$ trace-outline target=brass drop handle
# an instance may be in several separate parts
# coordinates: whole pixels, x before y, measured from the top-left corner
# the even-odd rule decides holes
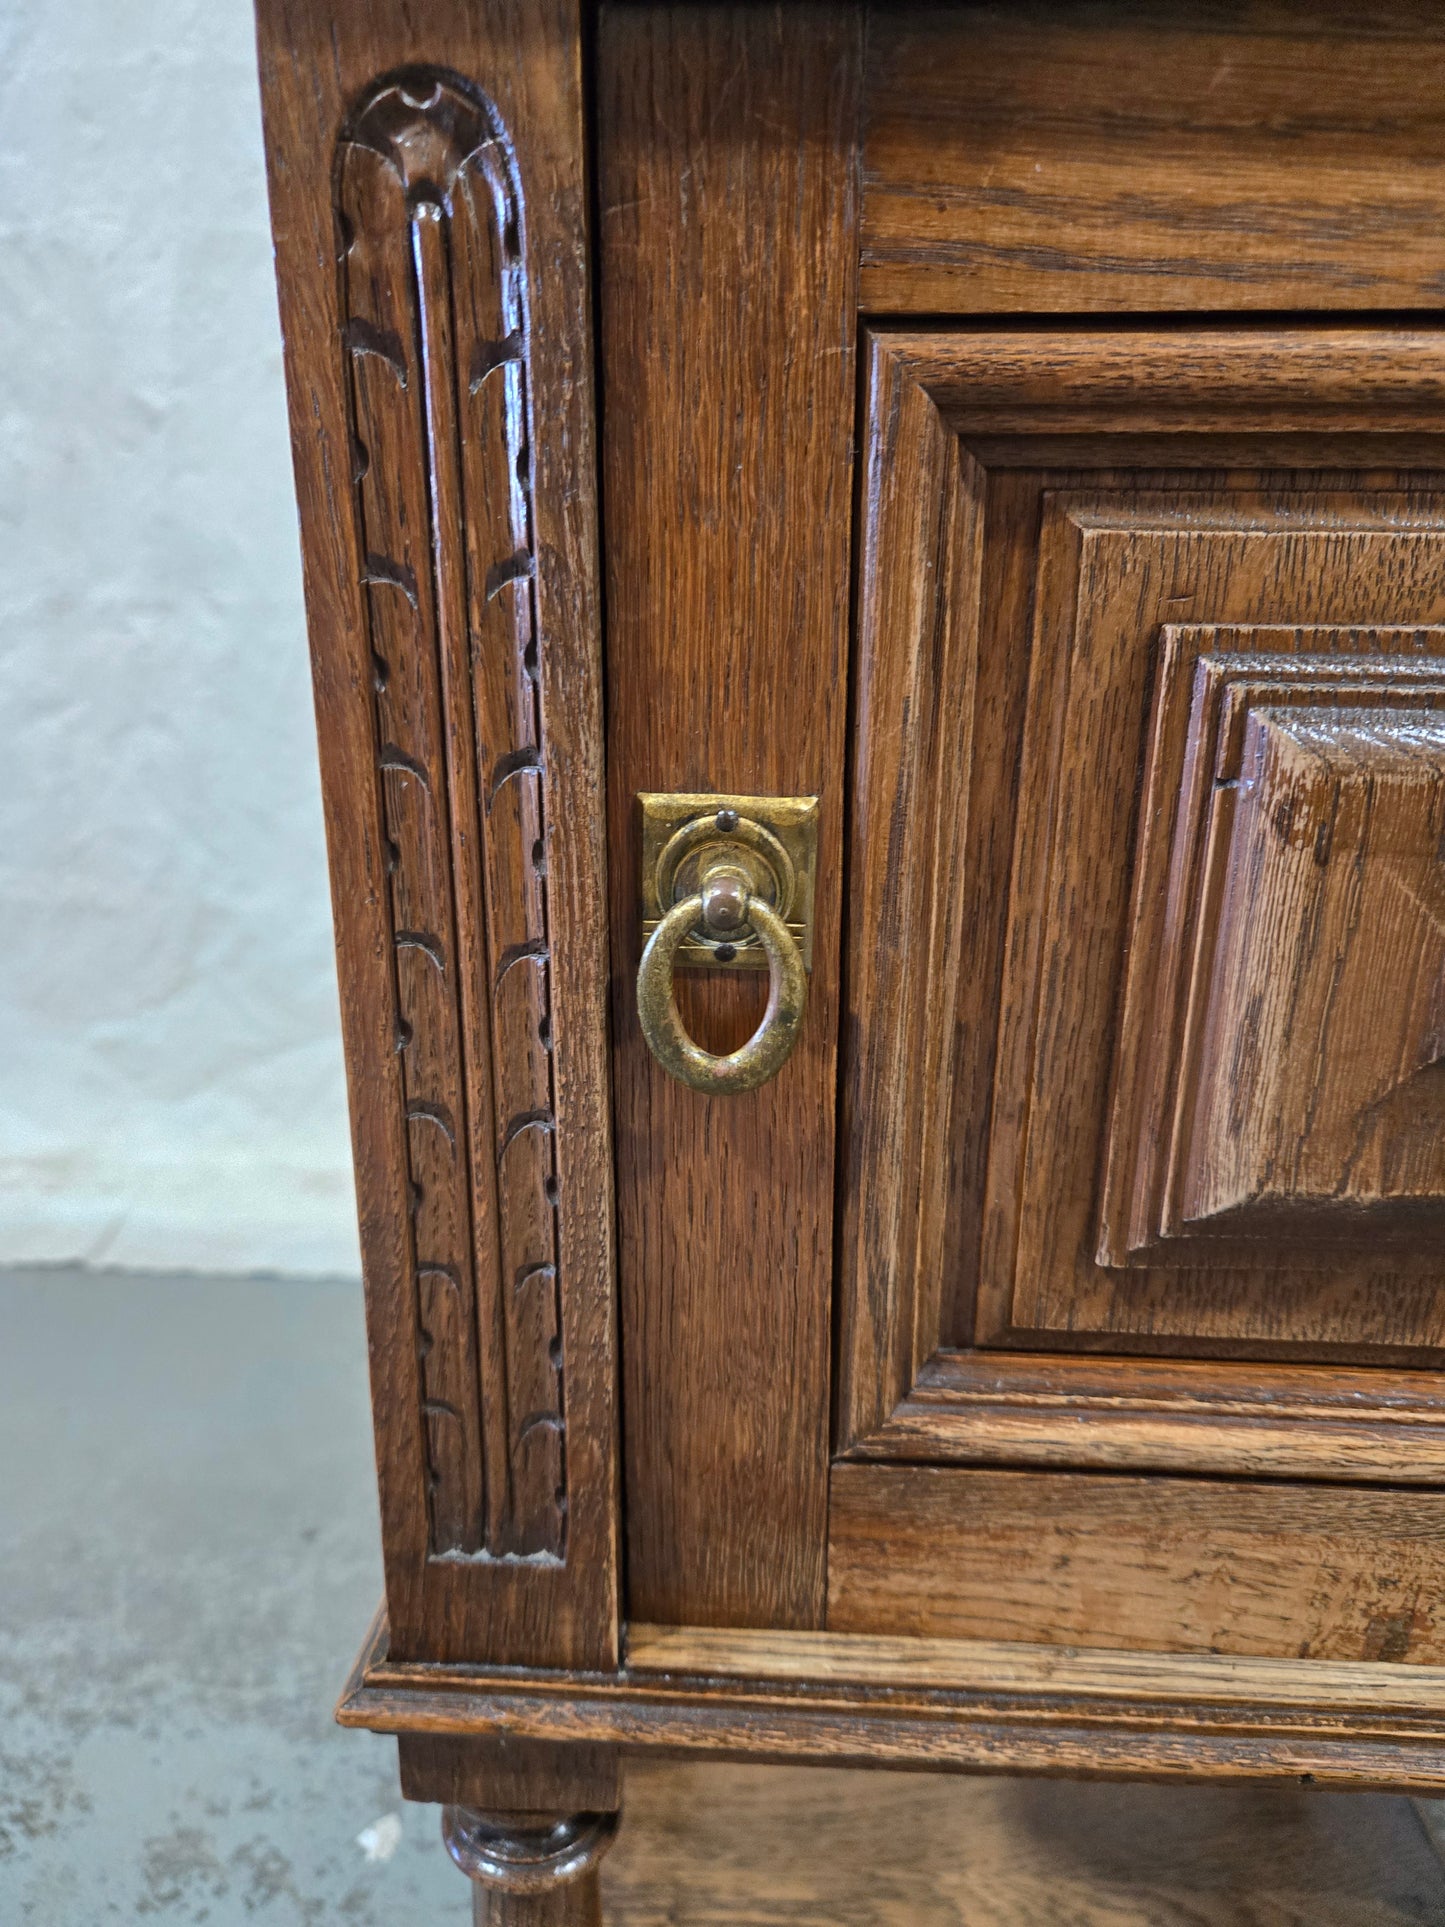
[[[638,1013],[644,1036],[657,1059],[670,1074],[694,1090],[715,1096],[754,1089],[775,1075],[794,1048],[805,1007],[807,978],[803,954],[783,918],[760,896],[751,892],[746,871],[722,862],[703,874],[700,890],[673,905],[661,919],[644,947],[637,978]],[[731,1054],[715,1055],[700,1048],[685,1030],[676,1007],[673,988],[674,955],[700,921],[720,938],[750,928],[765,951],[769,970],[769,995],[765,1014],[751,1038]]]

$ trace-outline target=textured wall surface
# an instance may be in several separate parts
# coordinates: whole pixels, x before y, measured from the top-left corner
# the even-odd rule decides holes
[[[12,0],[0,16],[0,708],[5,735],[0,850],[0,1261],[82,1259],[107,1264],[331,1272],[357,1264],[334,980],[249,0]]]

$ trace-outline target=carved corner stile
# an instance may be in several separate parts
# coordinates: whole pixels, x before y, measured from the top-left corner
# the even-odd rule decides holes
[[[372,711],[391,942],[395,1048],[394,1098],[404,1116],[410,1280],[419,1364],[432,1558],[562,1559],[566,1550],[567,1476],[546,835],[532,480],[529,304],[518,181],[505,126],[483,93],[446,72],[414,67],[379,80],[354,107],[337,146],[334,183],[354,511],[371,657]]]
[[[315,0],[257,0],[262,101],[350,1097],[390,1643],[408,1661],[609,1668],[618,1656],[618,1470],[602,711],[588,167],[579,0],[372,0],[362,9]]]

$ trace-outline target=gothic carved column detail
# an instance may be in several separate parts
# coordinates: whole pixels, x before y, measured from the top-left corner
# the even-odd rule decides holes
[[[474,87],[440,70],[409,69],[376,82],[351,114],[337,149],[334,186],[352,450],[351,474],[335,482],[353,493],[369,638],[372,711],[393,960],[396,1093],[405,1132],[412,1273],[433,1557],[560,1559],[565,1551],[566,1477],[544,772],[547,749],[540,701],[524,210],[508,136],[493,105]]]

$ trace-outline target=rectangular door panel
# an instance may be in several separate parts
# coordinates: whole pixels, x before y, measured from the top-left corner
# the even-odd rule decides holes
[[[1445,631],[1168,625],[1163,629],[1130,922],[1129,959],[1100,1207],[1101,1264],[1272,1260],[1307,1270],[1345,1251],[1408,1274],[1440,1235],[1445,1146],[1440,1113],[1445,920],[1442,915],[1441,735]]]
[[[1050,488],[1044,499],[979,1289],[976,1342],[1070,1344],[1103,1338],[1433,1349],[1445,1334],[1439,1145],[1445,1082],[1439,1075],[1445,928],[1430,912],[1439,836],[1445,630],[1367,626],[1445,618],[1445,501],[1376,491],[1095,494]],[[1189,823],[1180,784],[1228,694],[1243,709],[1242,737],[1193,780],[1217,799],[1207,822]],[[1134,1040],[1165,1055],[1142,1115],[1136,1116]],[[1193,691],[1196,722],[1170,758],[1158,736]],[[1190,833],[1217,846],[1192,877],[1171,878]],[[1112,1219],[1132,1181],[1145,1190],[1131,1242]],[[1172,880],[1181,896],[1169,938],[1158,927],[1157,904]],[[1120,1038],[1115,1013],[1127,959],[1136,996]],[[1151,744],[1149,685],[1155,685],[1154,770],[1135,803]],[[1398,1030],[1379,1024],[1380,998],[1399,994]],[[1147,981],[1192,967],[1193,983],[1171,990]],[[1151,861],[1141,843],[1150,829],[1171,848]],[[1173,1021],[1182,1033],[1171,1059],[1158,1031]],[[1260,625],[1273,613],[1301,625],[1288,633]],[[1412,861],[1402,846],[1412,822],[1420,845]],[[1254,707],[1237,666],[1254,667]]]
[[[1119,327],[872,334],[858,621],[845,1047],[839,1449],[851,1455],[1427,1482],[1445,1472],[1438,1362],[1445,1345],[1445,938],[1439,854],[1445,817],[1445,441],[1435,429],[1445,388],[1445,338],[1427,329]]]

